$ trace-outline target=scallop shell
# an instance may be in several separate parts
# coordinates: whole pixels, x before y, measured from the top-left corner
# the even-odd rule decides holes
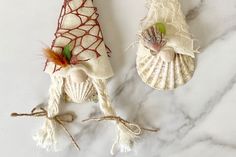
[[[154,55],[158,53],[159,53],[160,49],[164,46],[166,42],[162,35],[163,34],[158,31],[160,30],[158,30],[156,25],[153,25],[143,31],[141,34],[141,39],[142,43],[146,48],[150,49],[152,54]]]
[[[96,99],[97,94],[92,82],[89,78],[84,82],[80,83],[76,83],[72,81],[70,77],[68,77],[65,79],[65,83],[64,90],[66,94],[66,100],[70,102],[81,103],[89,101],[95,101]]]
[[[147,53],[147,49],[141,44],[140,45],[139,50],[136,62],[137,68],[138,73],[143,81],[150,86],[156,89],[161,90],[172,90],[184,84],[189,81],[192,77],[195,69],[195,59],[190,56],[176,53],[174,58],[172,61],[168,62],[164,61],[162,57],[161,56],[161,51],[160,53],[156,55],[152,55],[151,53]]]
[[[142,20],[141,25],[142,32],[138,50],[137,55],[136,64],[138,73],[143,81],[150,86],[156,89],[161,90],[172,90],[188,82],[192,77],[195,70],[195,53],[198,53],[198,49],[194,39],[185,20],[185,17],[181,10],[181,6],[178,0],[162,0],[154,1],[152,0],[148,3],[150,7],[145,19]],[[160,36],[160,32],[162,32],[162,36]],[[164,43],[160,41],[162,39]]]

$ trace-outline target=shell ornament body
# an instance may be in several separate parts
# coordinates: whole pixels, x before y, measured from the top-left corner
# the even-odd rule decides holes
[[[141,78],[145,83],[153,88],[160,90],[172,90],[188,82],[192,77],[195,70],[195,53],[199,52],[195,46],[195,41],[192,37],[188,30],[188,26],[186,23],[185,18],[180,8],[180,3],[176,0],[172,0],[168,1],[160,0],[154,1],[149,1],[150,10],[147,16],[142,23],[142,27],[137,55],[136,65],[138,73]]]

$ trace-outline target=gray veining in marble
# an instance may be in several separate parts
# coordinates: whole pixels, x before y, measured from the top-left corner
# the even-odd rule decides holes
[[[99,10],[101,24],[106,42],[112,50],[111,62],[115,72],[115,76],[109,80],[108,86],[113,105],[121,116],[144,126],[161,128],[160,133],[145,133],[136,143],[132,152],[124,154],[118,153],[115,157],[141,157],[145,156],[152,157],[236,157],[236,48],[236,0],[223,1],[219,0],[181,0],[182,6],[191,30],[202,46],[201,52],[198,56],[198,65],[193,79],[186,85],[171,92],[162,92],[154,90],[145,85],[138,76],[135,67],[136,47],[124,51],[128,46],[137,39],[137,32],[139,28],[139,21],[146,15],[145,0],[96,0],[95,4]],[[115,138],[115,128],[110,122],[90,123],[82,124],[79,120],[92,116],[100,114],[98,106],[92,103],[72,106],[78,113],[78,120],[71,128],[82,149],[79,153],[72,147],[66,137],[60,140],[66,145],[65,150],[57,153],[50,153],[38,148],[30,137],[41,124],[43,120],[27,119],[13,119],[8,116],[13,111],[28,111],[37,104],[46,101],[49,83],[49,77],[41,71],[43,63],[43,59],[41,55],[41,47],[51,42],[61,1],[32,1],[28,0],[22,1],[6,1],[0,0],[0,6],[1,32],[0,41],[0,89],[1,106],[0,111],[0,145],[1,150],[0,155],[12,157],[17,155],[19,157],[28,156],[45,157],[49,156],[54,157],[76,156],[93,157],[110,157],[110,148]]]

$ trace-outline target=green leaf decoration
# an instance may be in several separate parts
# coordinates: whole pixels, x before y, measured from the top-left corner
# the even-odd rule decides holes
[[[63,50],[63,55],[66,59],[69,64],[70,61],[72,56],[71,51],[70,45],[69,44],[65,46]]]
[[[166,33],[166,28],[164,23],[156,23],[156,26],[159,31],[160,32],[165,35]]]

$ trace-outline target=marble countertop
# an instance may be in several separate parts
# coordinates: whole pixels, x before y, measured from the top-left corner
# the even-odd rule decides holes
[[[137,47],[124,51],[130,44],[137,39],[137,31],[139,27],[139,22],[147,12],[144,0],[96,0],[95,4],[99,10],[101,24],[106,42],[113,51],[111,61],[115,74],[113,78],[109,80],[108,86],[113,105],[121,116],[145,126],[161,127],[160,133],[146,133],[136,141],[133,151],[125,154],[117,153],[116,157],[141,157],[145,156],[152,157],[236,157],[236,47],[236,0],[181,0],[183,9],[193,34],[200,40],[202,53],[198,55],[198,65],[193,79],[186,85],[171,92],[162,92],[154,90],[145,85],[138,76],[135,67],[136,52]],[[41,52],[42,47],[51,43],[55,29],[57,19],[62,1],[50,0],[42,0],[38,1],[26,0],[5,1],[1,0],[0,5],[1,32],[0,41],[0,98],[1,102],[0,109],[0,155],[11,157],[33,156],[38,157],[66,157],[70,156],[97,157],[110,157],[110,148],[115,138],[115,127],[107,122],[82,124],[78,121],[94,114],[99,114],[100,112],[97,104],[72,105],[78,112],[78,120],[73,128],[73,132],[82,149],[79,153],[70,145],[67,138],[63,141],[68,144],[64,151],[55,153],[47,152],[36,146],[31,137],[40,126],[43,121],[39,119],[27,118],[14,119],[9,116],[12,111],[24,112],[29,111],[36,105],[47,100],[48,90],[50,82],[48,75],[42,72],[44,62]]]

